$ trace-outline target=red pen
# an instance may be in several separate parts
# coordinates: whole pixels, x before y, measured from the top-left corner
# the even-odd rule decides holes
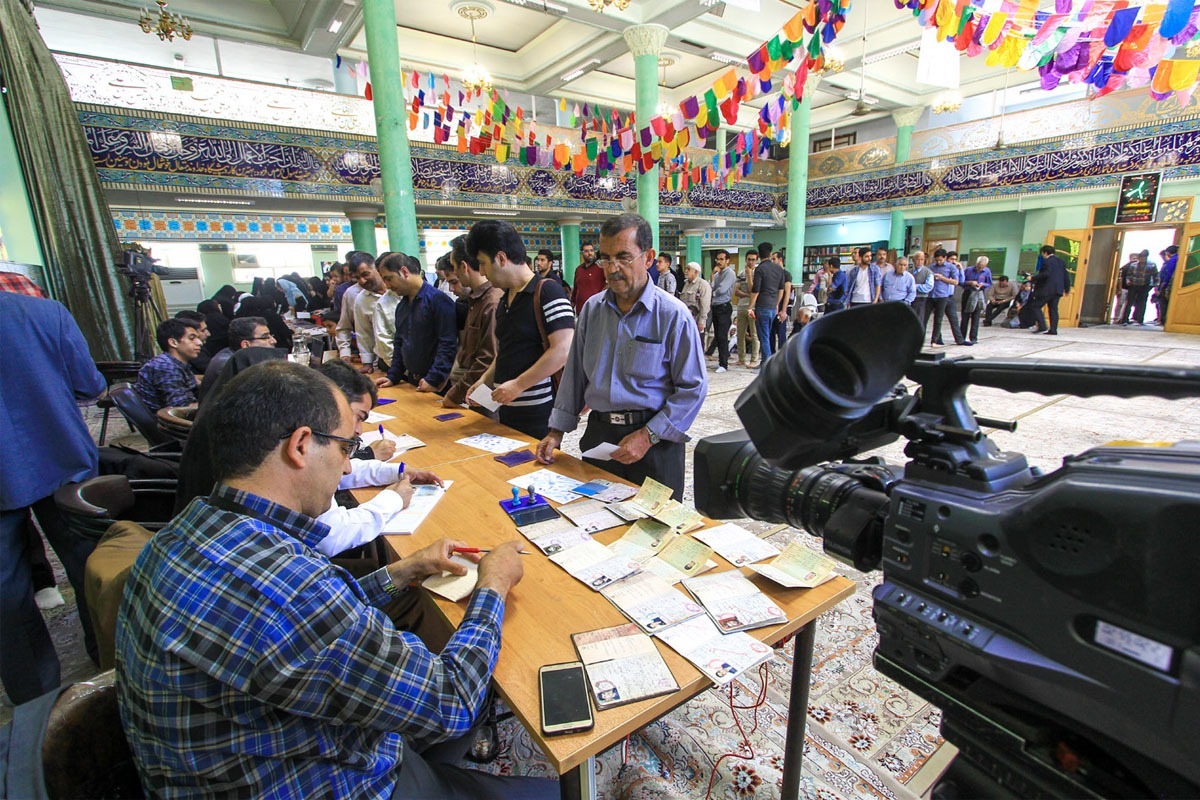
[[[454,547],[451,552],[458,553],[472,553],[477,554],[481,553],[485,554],[493,551],[489,548],[463,547]],[[518,553],[523,555],[530,554],[529,551],[519,550]]]

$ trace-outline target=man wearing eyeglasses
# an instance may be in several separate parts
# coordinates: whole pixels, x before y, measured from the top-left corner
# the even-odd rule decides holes
[[[700,333],[688,309],[679,299],[657,290],[648,276],[655,259],[652,230],[646,220],[635,214],[626,214],[607,220],[601,228],[597,262],[605,272],[607,290],[591,298],[582,308],[547,433],[538,446],[538,460],[552,464],[555,449],[560,447],[564,433],[576,429],[584,405],[592,409],[579,447],[585,452],[604,442],[618,447],[607,460],[584,459],[636,484],[649,477],[672,488],[675,500],[682,500],[686,434],[700,409],[708,387]]]
[[[219,374],[236,351],[249,347],[275,347],[276,341],[269,328],[265,319],[261,317],[243,317],[232,320],[228,327],[228,346],[212,356],[206,369],[198,391],[198,402],[203,403],[214,385]]]
[[[359,579],[332,564],[317,548],[329,529],[318,519],[349,466],[357,420],[343,393],[317,371],[279,360],[250,369],[231,381],[208,409],[219,436],[210,445],[218,484],[210,496],[197,498],[147,544],[132,569],[118,617],[116,641],[117,687],[122,724],[148,797],[557,797],[557,783],[491,776],[453,766],[471,740],[467,735],[486,712],[488,684],[499,654],[505,597],[524,574],[516,541],[496,547],[478,563],[478,580],[459,627],[438,654],[395,626],[381,608],[413,590],[412,585],[444,570],[463,575],[466,569],[450,557],[458,542],[445,539]]]

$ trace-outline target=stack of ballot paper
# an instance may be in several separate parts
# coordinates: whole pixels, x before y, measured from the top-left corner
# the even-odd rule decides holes
[[[671,626],[657,635],[660,639],[694,665],[718,685],[726,684],[747,670],[770,658],[774,652],[771,647],[742,632],[725,634],[706,616],[698,616]]]
[[[652,639],[631,623],[614,627],[573,634],[572,639],[586,672],[596,707],[601,710],[673,692],[679,688],[670,670]]]
[[[750,565],[752,570],[788,588],[812,588],[827,582],[836,576],[834,561],[820,553],[813,551],[796,540],[787,545],[782,553],[768,564]]]
[[[705,608],[712,619],[723,632],[739,631],[787,622],[787,618],[783,611],[739,571],[726,571],[683,580],[683,585]]]

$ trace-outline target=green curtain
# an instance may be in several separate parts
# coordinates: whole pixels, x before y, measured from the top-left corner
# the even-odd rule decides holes
[[[120,257],[120,247],[84,133],[61,72],[39,33],[28,0],[0,0],[0,79],[6,89],[5,99],[18,155],[25,179],[45,261],[43,276],[48,293],[68,307],[88,341],[95,360],[123,360],[133,358],[133,304],[128,295],[128,283],[113,266]]]

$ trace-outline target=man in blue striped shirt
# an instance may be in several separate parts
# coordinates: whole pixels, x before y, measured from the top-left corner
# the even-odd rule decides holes
[[[316,549],[330,529],[320,521],[358,443],[353,412],[342,393],[316,371],[282,361],[250,368],[229,383],[206,412],[223,435],[210,443],[217,486],[210,497],[198,497],[145,547],[131,570],[119,614],[116,640],[117,686],[122,723],[148,796],[169,798],[266,797],[411,798],[556,797],[556,782],[497,778],[450,765],[467,749],[463,739],[486,710],[487,687],[499,652],[505,596],[523,575],[515,541],[496,548],[479,563],[478,582],[460,625],[440,653],[430,652],[416,635],[398,630],[381,608],[422,579],[445,570],[466,572],[449,558],[458,542],[442,540],[357,581]]]

